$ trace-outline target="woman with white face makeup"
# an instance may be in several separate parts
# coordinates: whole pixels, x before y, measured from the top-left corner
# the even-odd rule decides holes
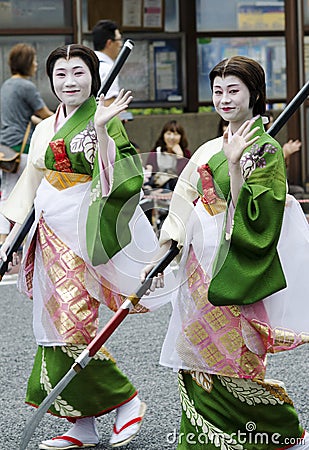
[[[289,448],[301,450],[309,449],[309,436],[301,426],[292,403],[281,382],[265,379],[267,353],[288,350],[309,342],[307,287],[309,260],[309,234],[307,221],[297,201],[286,193],[286,176],[283,152],[278,142],[265,132],[262,117],[265,111],[265,76],[263,68],[255,61],[247,57],[235,56],[219,62],[209,74],[215,109],[229,125],[223,135],[204,144],[194,153],[178,180],[173,195],[168,215],[161,230],[159,258],[169,248],[172,240],[176,241],[181,251],[177,281],[178,288],[172,300],[173,311],[161,355],[161,364],[178,370],[182,415],[177,449],[222,449],[271,450]],[[154,280],[152,289],[163,286],[164,281],[162,276]],[[149,263],[141,273],[142,281],[154,265]]]
[[[52,89],[61,102],[55,114],[38,125],[32,137],[27,166],[2,212],[6,217],[16,223],[1,249],[1,258],[5,260],[5,253],[34,202],[35,206],[35,222],[29,233],[19,276],[19,289],[33,299],[33,327],[38,349],[27,390],[26,402],[37,407],[70,368],[77,357],[96,335],[98,326],[98,314],[100,301],[114,311],[118,309],[125,297],[135,291],[141,269],[157,248],[156,238],[146,217],[138,205],[143,181],[143,174],[139,157],[129,140],[117,115],[127,108],[132,98],[131,93],[122,91],[111,105],[105,107],[103,95],[97,104],[95,99],[101,84],[98,58],[92,50],[81,45],[74,44],[55,49],[48,57],[46,66]],[[66,418],[74,425],[62,436],[43,441],[38,448],[47,450],[93,447],[100,441],[94,417],[116,410],[116,419],[110,441],[111,446],[125,445],[138,433],[147,406],[139,399],[135,387],[119,369],[110,353],[103,347],[79,375],[65,389],[48,411],[58,417]]]

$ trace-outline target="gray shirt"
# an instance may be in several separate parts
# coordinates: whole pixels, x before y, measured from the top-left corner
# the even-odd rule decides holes
[[[9,78],[2,84],[0,93],[1,107],[1,119],[0,142],[5,145],[10,146],[21,145],[27,125],[29,122],[32,115],[37,111],[45,106],[45,103],[35,85],[32,81],[22,78]]]

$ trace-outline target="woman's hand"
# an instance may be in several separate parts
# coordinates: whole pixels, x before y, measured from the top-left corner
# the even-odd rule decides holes
[[[238,164],[245,149],[250,146],[259,139],[260,136],[252,137],[256,132],[260,128],[257,126],[251,130],[252,125],[256,118],[255,116],[253,119],[244,122],[241,126],[233,135],[229,143],[228,140],[228,131],[226,130],[223,135],[223,149],[229,164],[228,166]]]
[[[6,262],[7,260],[7,251],[9,250],[10,244],[7,239],[2,245],[0,249],[0,261]],[[20,259],[17,252],[14,252],[12,256],[12,260],[8,263],[7,273],[8,272],[15,266],[19,264],[20,260]]]
[[[7,261],[7,253],[12,244],[12,243],[14,239],[18,233],[21,227],[21,224],[17,223],[15,223],[12,229],[1,246],[0,251],[0,261],[4,261],[3,262]],[[12,256],[12,260],[8,265],[8,271],[12,269],[12,267],[17,265],[18,264],[19,264],[20,259],[17,253],[15,251]]]
[[[294,140],[290,139],[289,141],[284,144],[282,148],[283,148],[284,158],[286,159],[291,155],[300,150],[302,143],[297,139],[298,140]]]
[[[142,284],[145,281],[146,277],[160,260],[163,258],[169,249],[171,245],[171,241],[168,241],[163,244],[162,245],[158,251],[152,262],[144,267],[141,271],[140,276],[140,280]],[[146,291],[145,295],[149,295],[152,292],[157,288],[163,288],[164,286],[164,273],[160,273],[155,277],[153,279],[150,288]]]
[[[182,158],[184,154],[183,155],[183,151],[180,145],[179,144],[175,144],[172,149],[172,151],[175,155],[176,153],[177,158]]]
[[[229,143],[228,140],[228,130],[225,131],[223,135],[223,149],[227,159],[228,163],[230,178],[230,185],[233,205],[236,206],[239,193],[244,182],[240,162],[241,157],[245,149],[253,144],[259,139],[259,136],[251,137],[258,131],[259,127],[255,127],[251,130],[252,125],[256,119],[256,116],[254,118],[243,123],[239,129],[234,133]]]
[[[104,128],[108,121],[117,115],[121,112],[128,108],[129,103],[132,101],[133,97],[130,90],[126,92],[122,88],[116,99],[109,105],[105,107],[104,99],[104,95],[102,94],[99,99],[96,112],[94,118],[94,122],[96,129]]]
[[[96,112],[94,118],[94,123],[97,135],[99,152],[103,163],[103,167],[107,168],[109,164],[109,160],[107,154],[109,138],[108,133],[106,127],[107,122],[114,117],[127,108],[133,97],[131,95],[131,91],[124,92],[124,90],[122,89],[116,99],[112,103],[105,107],[104,99],[104,95],[102,94],[99,99]],[[106,171],[106,176],[108,179],[108,171]]]
[[[164,273],[159,273],[157,276],[152,279],[152,282],[150,288],[146,291],[145,295],[149,295],[151,292],[155,291],[155,289],[164,287]],[[143,268],[140,275],[141,284],[145,281],[146,277],[151,271],[154,267],[156,265],[151,263]]]

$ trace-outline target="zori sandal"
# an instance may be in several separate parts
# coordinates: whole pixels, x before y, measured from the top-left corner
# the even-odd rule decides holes
[[[109,442],[112,447],[119,447],[128,444],[138,433],[141,427],[142,423],[147,407],[145,403],[141,401],[138,417],[132,419],[125,424],[118,430],[117,429],[115,423],[113,428],[113,432]]]
[[[84,443],[77,439],[69,436],[61,436],[55,437],[49,440],[42,441],[42,442],[39,446],[39,450],[61,450],[80,449],[94,447],[99,443]]]

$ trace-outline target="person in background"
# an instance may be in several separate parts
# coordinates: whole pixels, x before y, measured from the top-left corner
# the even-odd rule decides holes
[[[148,164],[144,165],[143,159],[142,156],[142,152],[140,146],[135,142],[131,141],[132,146],[133,145],[137,152],[140,158],[142,166],[143,166],[144,181],[143,184],[143,190],[145,190],[149,189],[149,184],[152,173],[152,166]]]
[[[100,63],[100,71],[101,85],[105,80],[115,61],[122,47],[122,37],[117,24],[113,21],[105,19],[106,20],[99,20],[94,27],[92,31],[93,43],[94,49]],[[108,106],[119,94],[119,80],[117,75],[105,97],[105,101]]]
[[[183,126],[177,120],[172,120],[165,123],[161,131],[153,149],[151,150],[147,159],[147,165],[152,166],[152,176],[149,184],[154,188],[161,188],[173,191],[178,177],[186,165],[191,155],[191,154],[188,148],[188,140]]]
[[[1,144],[8,146],[17,151],[20,151],[25,133],[29,122],[32,121],[34,126],[40,121],[54,114],[46,105],[35,85],[30,78],[35,76],[37,69],[37,57],[35,48],[29,44],[23,43],[17,43],[9,52],[8,62],[12,76],[2,84],[0,93],[1,99],[1,117],[0,140]],[[17,173],[7,173],[3,171],[1,182],[1,203],[5,202],[21,174],[26,164],[27,156],[31,135],[31,131],[24,151],[21,157],[21,161]],[[3,241],[10,230],[10,222],[0,214],[0,245]]]
[[[150,204],[147,213],[148,218],[153,225],[157,236],[167,214],[170,202],[178,177],[186,165],[191,154],[188,148],[188,140],[183,126],[177,120],[171,120],[165,123],[156,142],[154,147],[149,153],[146,164],[152,168],[152,172],[151,177],[148,182],[148,187],[153,190],[147,194],[151,197],[152,209]]]
[[[234,56],[220,61],[209,73],[213,104],[218,114],[230,124],[223,135],[205,143],[197,149],[180,175],[173,194],[168,215],[163,224],[160,235],[161,249],[152,263],[146,266],[140,275],[142,283],[156,261],[169,249],[172,241],[176,242],[181,253],[176,278],[176,290],[172,300],[173,308],[159,363],[178,371],[182,415],[177,450],[210,450],[223,449],[272,450],[285,448],[309,450],[309,434],[300,423],[298,415],[281,381],[266,379],[267,354],[293,349],[309,342],[308,302],[309,231],[306,219],[297,200],[286,193],[287,188],[285,163],[282,149],[279,143],[265,132],[262,119],[266,106],[266,92],[265,73],[261,65],[253,59],[242,56]],[[164,286],[163,275],[153,280],[152,289]]]
[[[299,139],[293,140],[294,139],[290,139],[285,143],[284,143],[282,147],[287,165],[288,167],[288,161],[290,156],[295,153],[299,151],[300,151],[302,143]],[[268,118],[268,123],[265,124],[265,129],[267,130],[273,125],[274,121],[274,116],[272,112],[273,111],[266,111],[264,115],[264,116]]]
[[[114,101],[106,107],[103,94],[96,103],[96,97],[101,84],[98,59],[92,49],[76,44],[56,48],[47,58],[46,67],[52,90],[61,103],[54,115],[37,125],[31,140],[27,165],[2,210],[3,214],[15,224],[0,250],[1,259],[6,260],[6,252],[34,203],[36,217],[25,244],[18,283],[20,290],[33,300],[33,328],[38,350],[28,384],[26,402],[33,406],[38,406],[69,369],[74,361],[97,334],[100,301],[112,311],[118,310],[125,298],[136,289],[140,271],[158,244],[151,226],[138,204],[141,194],[143,177],[140,159],[128,138],[118,114],[127,108],[132,99],[131,93],[122,90]],[[140,400],[137,390],[126,376],[119,369],[112,355],[103,346],[82,372],[68,385],[48,411],[57,417],[68,419],[72,426],[64,435],[45,440],[39,445],[40,449],[53,450],[93,447],[100,441],[95,418],[116,410],[115,424],[109,441],[112,446],[126,445],[139,431],[146,409],[145,403]],[[148,312],[150,305],[141,306],[141,312]]]
[[[294,140],[290,139],[285,143],[284,143],[282,147],[286,165],[287,171],[287,180],[289,177],[289,169],[290,157],[295,153],[300,151],[302,143],[299,139]],[[294,185],[289,184],[289,193],[293,195],[297,198],[301,198],[305,190],[302,186]],[[274,122],[274,117],[273,112],[268,110],[264,114],[268,119],[268,123],[265,124],[265,128],[267,131],[271,127]]]

